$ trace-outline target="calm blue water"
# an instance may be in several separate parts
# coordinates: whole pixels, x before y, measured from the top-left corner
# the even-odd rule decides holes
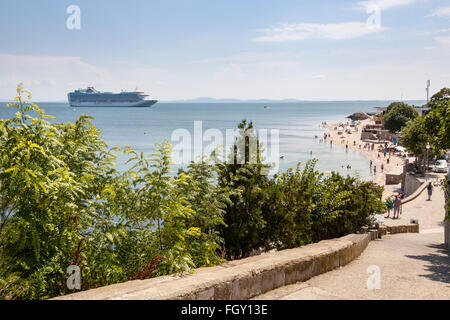
[[[296,167],[298,162],[304,163],[312,157],[319,159],[317,169],[321,171],[335,171],[345,174],[353,174],[357,172],[363,179],[370,179],[369,165],[366,157],[355,151],[350,151],[346,154],[345,148],[335,145],[331,149],[329,144],[319,143],[319,139],[315,139],[315,134],[322,138],[324,130],[318,127],[323,120],[329,123],[343,121],[345,117],[355,112],[373,112],[375,106],[387,106],[390,102],[371,101],[353,102],[308,102],[269,104],[270,108],[265,109],[263,103],[220,103],[213,104],[203,103],[158,103],[151,108],[81,108],[73,109],[66,103],[37,103],[49,115],[55,116],[57,122],[75,121],[78,116],[85,114],[94,117],[94,124],[102,133],[102,138],[111,146],[129,146],[136,150],[149,154],[153,151],[153,144],[165,140],[171,141],[171,135],[175,129],[187,129],[194,137],[194,121],[202,121],[203,132],[211,128],[219,129],[225,137],[225,129],[235,129],[238,123],[243,119],[252,120],[256,129],[278,129],[280,134],[280,142],[279,153],[284,156],[284,160],[279,160],[279,170]],[[0,118],[4,119],[13,116],[17,109],[5,108],[4,103],[0,103]],[[118,161],[118,169],[125,169],[125,157],[121,156]],[[412,101],[408,103],[419,105],[424,102]],[[342,167],[351,164],[351,170]]]

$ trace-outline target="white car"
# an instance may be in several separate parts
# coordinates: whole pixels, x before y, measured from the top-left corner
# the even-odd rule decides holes
[[[435,166],[434,171],[437,173],[441,172],[443,173],[447,173],[448,171],[448,165],[446,160],[437,160]]]

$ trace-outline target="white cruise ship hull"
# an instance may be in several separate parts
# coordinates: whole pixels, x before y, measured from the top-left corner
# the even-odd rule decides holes
[[[81,89],[68,93],[68,100],[71,107],[150,107],[159,101],[147,99],[148,95],[143,92],[136,91],[130,92],[124,91],[117,93],[96,91],[94,87],[89,87],[86,89]]]
[[[70,106],[73,107],[150,107],[159,101],[155,100],[141,100],[143,101],[133,102],[109,102],[97,101],[81,102],[77,102],[69,101]]]

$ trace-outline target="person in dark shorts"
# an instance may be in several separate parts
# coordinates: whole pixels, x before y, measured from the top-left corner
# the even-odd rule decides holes
[[[431,198],[433,190],[433,186],[431,182],[427,185],[428,199],[428,201],[431,201]]]
[[[390,217],[390,213],[393,208],[393,202],[391,197],[388,197],[386,200],[385,205],[387,210],[388,216],[385,218],[389,218]]]

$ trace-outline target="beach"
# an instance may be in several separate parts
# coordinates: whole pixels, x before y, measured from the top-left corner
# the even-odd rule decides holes
[[[382,148],[387,141],[365,141],[361,140],[361,133],[364,126],[375,123],[374,119],[368,118],[370,119],[355,122],[356,132],[353,129],[351,134],[344,131],[342,134],[337,133],[340,131],[334,129],[339,127],[340,123],[328,124],[324,124],[324,128],[326,129],[326,133],[331,136],[327,138],[327,144],[331,141],[333,145],[338,145],[345,148],[347,145],[349,150],[355,150],[367,157],[367,170],[371,170],[372,181],[377,184],[385,187],[383,194],[383,199],[384,199],[398,191],[401,185],[386,185],[386,173],[401,172],[405,160],[406,159],[395,154],[388,154],[384,157],[384,153],[378,151],[378,147],[382,146]],[[373,142],[375,144],[374,151],[370,148],[364,148],[364,145],[369,142],[371,146]],[[376,166],[376,175],[373,171],[373,166]],[[372,168],[370,165],[370,161],[372,161]],[[380,169],[383,164],[383,171]],[[388,142],[390,146],[393,142]],[[346,122],[343,126],[347,126]],[[347,123],[350,124],[351,120]]]

